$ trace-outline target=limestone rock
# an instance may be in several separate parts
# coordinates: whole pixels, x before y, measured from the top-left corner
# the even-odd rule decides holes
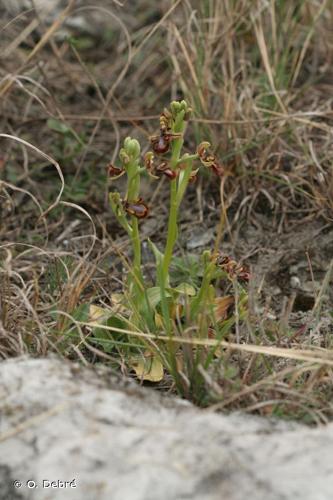
[[[185,499],[204,500],[331,500],[333,496],[333,424],[315,430],[299,425],[272,421],[239,414],[223,415],[196,409],[186,402],[161,396],[152,390],[141,389],[131,382],[125,383],[111,377],[107,370],[93,371],[56,358],[38,359],[19,358],[0,363],[0,500],[21,499],[45,500],[49,499],[92,500],[177,500]]]
[[[72,7],[64,19],[62,25],[57,32],[57,38],[63,38],[72,34],[88,34],[92,36],[100,36],[102,30],[112,26],[119,29],[119,25],[116,21],[117,7],[121,4],[116,0],[97,0],[88,4],[85,0],[76,0],[72,5]],[[0,5],[0,14],[9,16],[28,15],[33,17],[37,14],[39,19],[48,26],[57,21],[69,4],[69,0],[1,0]]]

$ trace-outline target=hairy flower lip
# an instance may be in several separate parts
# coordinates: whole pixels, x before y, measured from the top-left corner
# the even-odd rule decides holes
[[[144,202],[142,198],[138,198],[137,200],[129,202],[128,200],[123,200],[122,202],[124,210],[130,215],[134,216],[139,219],[142,219],[147,217],[149,213],[149,209],[148,205]]]
[[[155,171],[157,174],[161,174],[166,176],[167,178],[171,180],[175,179],[178,175],[178,170],[172,170],[171,168],[167,162],[163,162],[158,166],[156,167]]]
[[[119,178],[121,176],[125,173],[125,169],[123,168],[114,166],[111,162],[107,166],[108,176],[113,179]]]
[[[168,129],[160,129],[160,135],[150,136],[149,138],[153,151],[157,154],[164,154],[168,152],[170,148],[170,144],[172,140],[179,139],[183,135],[180,133],[173,133]]]
[[[216,175],[220,177],[224,175],[224,168],[219,163],[215,155],[209,152],[208,150],[211,146],[209,142],[205,141],[201,143],[200,143],[198,147],[197,148],[197,153],[202,164],[203,165],[208,168],[211,168]]]
[[[154,136],[150,137],[150,141],[152,146],[153,151],[157,154],[164,154],[168,152],[170,148],[170,140],[163,134],[159,135],[161,136]]]
[[[147,171],[150,176],[155,179],[160,178],[162,174],[171,180],[175,179],[178,175],[178,170],[172,170],[168,162],[164,161],[158,165],[154,165],[154,154],[151,152],[147,152],[144,157],[144,163]]]

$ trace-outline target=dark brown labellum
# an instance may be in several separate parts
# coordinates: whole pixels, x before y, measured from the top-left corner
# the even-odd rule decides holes
[[[158,174],[162,174],[164,175],[171,180],[175,179],[178,175],[178,171],[175,170],[175,171],[170,168],[167,162],[163,162],[158,166],[156,168],[156,173]]]
[[[108,171],[109,178],[110,177],[116,177],[122,174],[124,169],[116,167],[110,163],[107,167]]]
[[[160,130],[160,134],[157,136],[151,136],[150,139],[153,151],[157,154],[163,154],[169,151],[171,141],[177,139],[183,135],[180,133],[172,133],[169,129],[161,128]]]
[[[151,138],[151,142],[153,151],[157,154],[163,154],[169,151],[170,146],[170,142],[169,138],[161,133],[161,135],[157,137],[156,136]]]
[[[198,146],[197,150],[197,153],[199,156],[201,163],[206,167],[211,168],[216,175],[220,177],[224,175],[224,170],[223,168],[218,162],[215,155],[210,153],[208,149],[211,145],[207,142],[203,142]]]
[[[178,175],[178,172],[176,171],[174,171],[168,168],[163,171],[163,175],[164,175],[171,180],[175,179]]]
[[[147,216],[149,212],[149,208],[143,201],[140,197],[137,201],[133,202],[129,202],[126,200],[124,200],[123,205],[126,212],[130,215],[134,216],[139,219],[144,219],[142,218],[148,217]]]

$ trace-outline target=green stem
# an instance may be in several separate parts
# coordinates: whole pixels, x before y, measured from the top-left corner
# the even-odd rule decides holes
[[[186,190],[189,182],[192,170],[192,163],[189,163],[185,169],[181,171],[179,177],[178,177],[177,198],[177,202],[179,208]]]
[[[177,201],[177,179],[173,179],[170,183],[170,206],[167,239],[163,260],[162,271],[163,282],[164,286],[168,286],[169,276],[169,269],[173,253],[174,246],[176,242],[178,234],[177,219],[178,221],[178,211],[179,205]],[[180,157],[181,150],[183,145],[183,136],[178,139],[174,140],[172,146],[172,154],[170,162],[170,166],[172,170],[176,170]],[[185,129],[185,123],[183,119],[182,121],[174,132],[183,134]]]
[[[189,163],[187,162],[192,162],[199,159],[199,155],[197,154],[191,154],[193,155],[188,154],[186,155],[185,155],[178,160],[178,164]]]
[[[177,191],[177,183],[176,179],[171,181],[170,192],[170,206],[168,226],[167,240],[164,255],[162,270],[164,286],[168,286],[169,272],[169,268],[171,261],[173,253],[173,249],[177,239],[178,228],[177,225],[178,214]]]
[[[131,218],[131,235],[130,235],[133,251],[133,274],[136,288],[141,292],[144,290],[144,282],[141,267],[141,244],[138,219],[133,215]],[[139,168],[137,160],[135,160],[130,162],[127,169],[128,175],[128,181],[127,200],[130,202],[134,202],[139,198],[140,180]]]
[[[214,263],[211,261],[210,252],[206,250],[203,254],[204,266],[204,271],[201,286],[197,295],[192,302],[191,307],[191,319],[196,321],[201,312],[205,310],[207,302],[209,303],[209,291],[211,283],[213,279],[214,273],[216,268]]]
[[[134,275],[138,285],[143,291],[143,278],[141,268],[141,244],[139,230],[138,220],[135,216],[131,216],[131,221],[132,233],[131,237],[133,250],[134,259],[133,261]]]

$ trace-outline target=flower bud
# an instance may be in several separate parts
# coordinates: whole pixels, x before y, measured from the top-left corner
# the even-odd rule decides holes
[[[137,159],[140,155],[140,145],[138,141],[129,137],[127,137],[124,142],[124,147],[125,151],[130,158],[133,159]]]
[[[177,115],[181,110],[182,109],[181,104],[179,101],[172,101],[170,107],[173,115]]]
[[[147,170],[151,172],[153,170],[154,160],[154,156],[153,152],[149,151],[145,154],[144,159],[144,164]]]
[[[127,166],[130,161],[130,158],[125,149],[123,147],[120,151],[119,156],[120,159],[123,164],[123,165]]]
[[[116,216],[120,216],[124,214],[124,212],[122,204],[123,203],[119,193],[117,192],[112,192],[110,193],[109,194],[109,201],[110,199],[111,206]]]

